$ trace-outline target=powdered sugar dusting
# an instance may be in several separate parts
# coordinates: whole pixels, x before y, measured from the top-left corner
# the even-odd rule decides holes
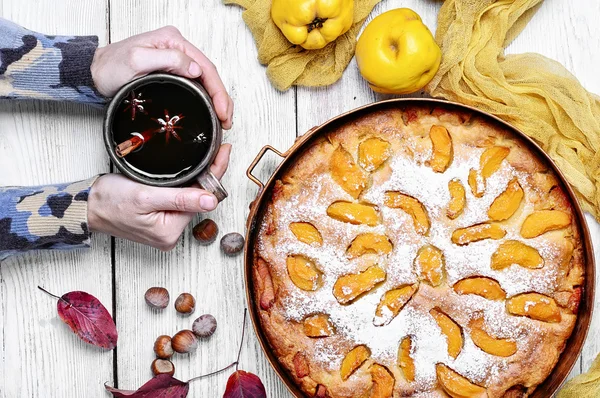
[[[399,344],[404,337],[411,336],[416,374],[417,396],[425,397],[436,384],[435,364],[444,363],[474,382],[484,384],[497,377],[508,367],[508,360],[485,353],[474,344],[470,337],[468,326],[470,320],[483,317],[488,333],[498,337],[514,339],[520,348],[538,339],[539,329],[527,318],[511,316],[506,312],[504,301],[492,301],[476,295],[458,295],[448,288],[444,293],[423,284],[413,298],[395,318],[389,309],[384,308],[381,317],[375,318],[376,309],[384,292],[403,285],[418,283],[418,276],[413,264],[418,249],[427,243],[443,251],[445,260],[446,284],[450,286],[462,279],[473,276],[486,276],[497,280],[509,296],[525,292],[553,293],[556,289],[559,277],[558,268],[560,248],[556,243],[543,237],[527,240],[527,244],[537,249],[545,260],[544,268],[532,270],[515,265],[500,271],[490,269],[490,259],[501,243],[509,239],[523,241],[517,227],[532,210],[532,205],[526,204],[513,216],[505,237],[499,240],[488,239],[462,246],[452,244],[451,235],[454,230],[487,221],[487,211],[495,198],[504,191],[512,178],[518,178],[526,194],[531,191],[526,176],[505,162],[499,171],[486,180],[484,197],[476,198],[471,194],[467,180],[470,169],[478,169],[482,149],[470,148],[468,152],[458,152],[446,173],[436,173],[425,164],[426,156],[412,157],[406,154],[395,154],[385,166],[373,173],[373,185],[363,193],[361,200],[375,205],[383,222],[374,227],[340,222],[327,216],[327,206],[336,201],[353,201],[352,197],[336,184],[328,173],[313,175],[299,194],[278,205],[276,218],[278,235],[276,246],[264,239],[259,242],[259,250],[275,253],[269,260],[280,265],[275,270],[284,280],[286,271],[285,260],[288,255],[302,255],[312,260],[322,273],[322,286],[314,292],[308,292],[292,287],[280,298],[285,318],[298,322],[315,313],[327,313],[338,334],[355,345],[363,344],[369,347],[373,361],[393,367],[397,362]],[[333,294],[333,287],[339,276],[360,272],[375,262],[388,273],[385,282],[348,305],[340,305]],[[398,191],[418,199],[426,208],[432,224],[428,236],[419,235],[415,230],[411,217],[402,210],[385,207],[384,196],[387,191]],[[447,352],[448,340],[428,311],[432,308],[446,305],[452,308],[452,318],[463,327],[464,345],[457,358],[450,357]],[[367,232],[385,234],[393,244],[392,253],[382,256],[369,254],[357,259],[349,259],[345,252],[355,236]],[[455,221],[446,218],[446,208],[449,201],[448,182],[455,178],[461,181],[468,193],[465,211]],[[343,355],[324,339],[315,340],[314,359],[328,369],[339,369]],[[298,241],[289,228],[291,222],[310,222],[320,231],[323,238],[323,245],[308,245]]]

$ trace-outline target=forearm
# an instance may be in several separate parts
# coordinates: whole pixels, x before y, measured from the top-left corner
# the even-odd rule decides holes
[[[95,89],[90,68],[98,43],[98,38],[94,36],[48,36],[25,29],[7,20],[0,18],[0,97],[15,99],[38,99],[61,100],[95,104],[103,104],[106,99]]]
[[[10,187],[0,188],[0,261],[16,253],[39,249],[69,249],[81,247],[88,247],[90,242],[90,234],[87,222],[87,202],[90,189],[97,177],[91,179],[74,183],[35,187]]]

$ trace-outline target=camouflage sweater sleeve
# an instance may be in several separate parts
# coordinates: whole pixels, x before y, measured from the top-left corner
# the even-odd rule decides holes
[[[15,99],[40,99],[72,101],[100,105],[107,100],[95,90],[90,68],[98,43],[98,38],[94,36],[48,36],[30,31],[0,17],[0,97]]]
[[[100,105],[106,101],[94,87],[90,68],[98,43],[98,37],[48,36],[30,31],[0,17],[0,98],[21,99],[64,100]],[[94,179],[69,184],[35,187],[0,187],[0,260],[19,252],[37,249],[62,249],[88,246],[90,235],[87,223],[87,197]]]
[[[40,249],[68,249],[89,246],[90,234],[87,223],[87,201],[90,188],[97,177],[91,179],[74,183],[35,187],[8,187],[0,188],[0,261],[18,252]]]

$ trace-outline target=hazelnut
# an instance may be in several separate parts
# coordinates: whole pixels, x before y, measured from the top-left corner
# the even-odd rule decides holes
[[[203,338],[210,337],[215,331],[217,326],[217,322],[213,315],[208,314],[204,314],[198,318],[194,321],[192,329],[195,335]]]
[[[169,359],[174,353],[172,345],[172,340],[170,336],[162,335],[155,340],[154,346],[154,351],[157,357],[161,359]]]
[[[244,238],[241,234],[233,232],[235,233],[230,233],[223,236],[220,242],[223,252],[228,255],[232,256],[242,251],[244,244]]]
[[[172,341],[172,346],[175,351],[179,353],[188,353],[195,350],[197,348],[198,342],[197,338],[194,333],[190,330],[182,330],[173,336]]]
[[[193,235],[197,241],[204,245],[212,244],[215,241],[218,234],[218,226],[213,220],[209,219],[204,219],[193,228]]]
[[[195,309],[195,298],[191,294],[187,293],[183,293],[178,296],[175,302],[175,308],[179,313],[186,314],[192,314]]]
[[[163,309],[167,307],[170,300],[169,292],[165,288],[161,287],[151,287],[146,291],[145,296],[145,300],[148,305],[153,308],[158,309]]]
[[[155,376],[161,374],[168,374],[173,377],[175,370],[175,368],[172,362],[168,360],[162,359],[156,359],[151,363],[151,368],[152,372]]]

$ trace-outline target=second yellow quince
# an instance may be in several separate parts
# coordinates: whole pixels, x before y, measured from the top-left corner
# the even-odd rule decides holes
[[[433,36],[418,14],[408,8],[399,8],[383,13],[372,20],[364,30],[358,41],[356,51],[356,58],[361,75],[369,82],[372,89],[378,92],[390,94],[406,94],[414,92],[424,87],[437,73],[441,60],[441,51]]]
[[[321,49],[348,31],[352,24],[354,11],[354,0],[273,0],[271,8],[271,18],[289,41],[294,44],[299,45],[308,50]]]

